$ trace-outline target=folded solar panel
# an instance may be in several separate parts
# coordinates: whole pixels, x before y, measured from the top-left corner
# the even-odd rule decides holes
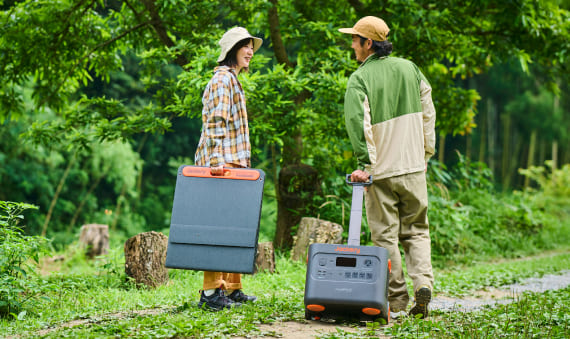
[[[265,173],[259,169],[226,168],[223,176],[211,176],[209,167],[204,167],[183,165],[179,168],[176,182],[165,266],[169,268],[238,273],[253,273],[257,248]]]

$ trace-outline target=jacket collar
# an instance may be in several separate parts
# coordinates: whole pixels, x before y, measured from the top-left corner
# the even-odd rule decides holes
[[[382,59],[386,59],[388,56],[379,57],[376,53],[372,53],[374,54],[369,55],[366,59],[359,67],[360,68],[367,64],[368,63],[373,62],[371,61]]]

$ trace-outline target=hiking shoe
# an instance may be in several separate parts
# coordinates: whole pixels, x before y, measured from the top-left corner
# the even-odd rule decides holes
[[[228,297],[235,302],[241,303],[244,302],[252,302],[256,301],[257,298],[254,296],[249,296],[245,294],[240,289],[236,290],[234,290]]]
[[[206,308],[214,311],[218,311],[226,308],[228,309],[237,307],[241,306],[241,303],[235,302],[231,299],[227,297],[221,289],[217,288],[213,294],[209,296],[205,296],[204,291],[201,292],[200,300],[198,304],[199,308]]]
[[[417,315],[421,315],[418,318],[422,319],[428,317],[428,305],[431,300],[431,291],[429,287],[424,285],[419,288],[415,293],[414,303],[411,308],[409,312],[410,316],[417,317]]]

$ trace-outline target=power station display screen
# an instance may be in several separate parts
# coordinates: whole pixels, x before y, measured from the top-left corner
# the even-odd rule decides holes
[[[336,266],[345,267],[356,267],[356,258],[352,257],[337,257],[336,260]]]

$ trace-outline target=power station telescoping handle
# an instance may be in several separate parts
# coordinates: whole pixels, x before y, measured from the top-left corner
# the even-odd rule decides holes
[[[351,209],[350,220],[349,224],[348,245],[351,246],[360,246],[360,235],[362,219],[362,215],[363,197],[364,187],[372,184],[372,175],[367,182],[351,182],[351,174],[346,174],[346,183],[353,186]]]

